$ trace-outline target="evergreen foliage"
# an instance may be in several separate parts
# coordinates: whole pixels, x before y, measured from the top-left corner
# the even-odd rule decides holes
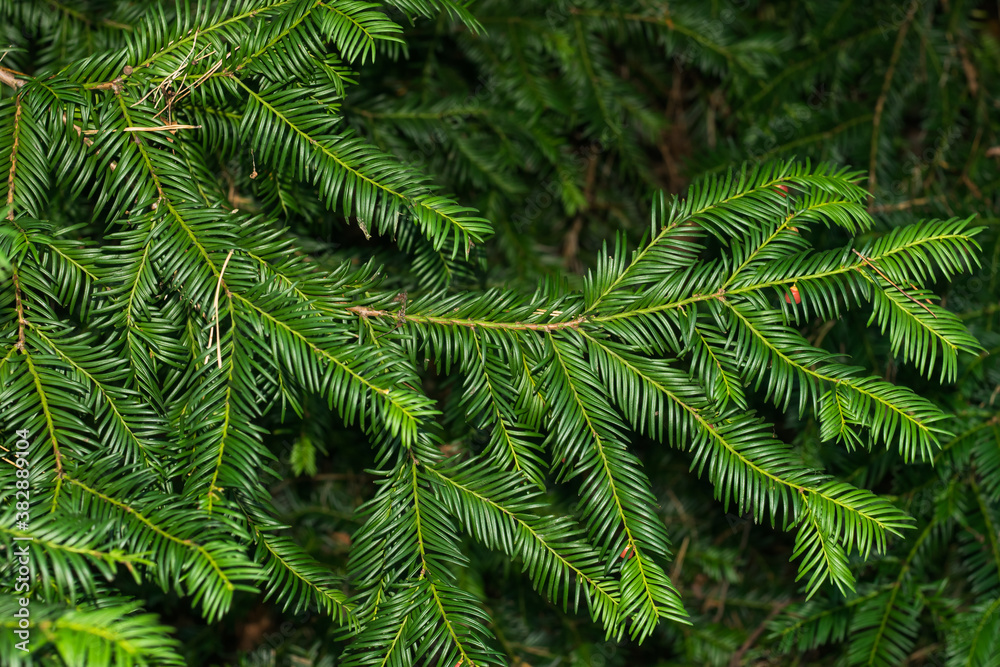
[[[568,660],[638,661],[655,651],[672,664],[787,664],[789,656],[879,666],[919,659],[988,666],[998,647],[1000,442],[996,388],[997,168],[986,148],[1000,143],[988,113],[1000,51],[983,12],[954,2],[935,9],[916,1],[861,31],[849,3],[709,7],[699,3],[406,0],[256,0],[64,3],[0,0],[7,49],[0,65],[1,174],[0,415],[7,450],[27,439],[29,476],[0,467],[4,556],[30,543],[31,656],[16,649],[16,562],[8,557],[0,584],[0,653],[6,664],[210,664],[206,627],[230,630],[250,606],[300,619],[291,637],[239,658],[243,664],[486,665]],[[924,161],[902,166],[908,105],[920,104],[925,132],[948,138]],[[745,555],[751,523],[758,536],[756,563]],[[678,167],[685,142],[705,144]],[[946,303],[934,290],[965,290]],[[861,77],[867,57],[882,67]],[[826,89],[834,102],[810,105]]]

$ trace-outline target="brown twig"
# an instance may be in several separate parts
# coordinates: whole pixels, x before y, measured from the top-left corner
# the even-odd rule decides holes
[[[137,133],[138,132],[154,132],[166,130],[172,132],[183,129],[201,129],[202,126],[198,125],[189,125],[172,123],[158,126],[144,127],[127,127],[123,129],[123,132]]]
[[[879,131],[885,105],[905,38],[919,5],[920,0],[912,0],[910,7],[900,27],[887,70],[885,75],[881,92],[877,100],[873,120],[873,125],[870,152],[868,188],[870,195],[874,196],[877,183],[876,165],[877,159]]]
[[[408,294],[404,291],[398,294],[393,300],[394,302],[401,303],[401,307],[395,314],[395,321],[392,329],[384,332],[375,337],[375,341],[397,330],[402,324],[405,318]]]
[[[221,66],[223,64],[223,60],[219,60],[191,85],[186,88],[183,88],[171,99],[170,104],[174,104],[187,95],[203,83],[215,73]],[[183,80],[181,85],[183,86]]]
[[[563,249],[562,253],[567,270],[575,272],[582,270],[582,265],[579,259],[579,239],[583,224],[583,211],[580,211],[571,226],[564,239]],[[594,202],[594,186],[596,178],[597,159],[598,155],[594,154],[589,157],[586,173],[584,190],[583,194],[586,202],[586,210],[592,209]]]
[[[128,133],[139,133],[165,131],[173,132],[184,129],[200,129],[203,127],[199,125],[171,124],[165,124],[156,126],[132,126],[124,128],[122,131]],[[119,130],[104,130],[96,129],[82,130],[74,124],[74,127],[79,135],[89,136],[99,134],[103,132],[116,132]]]
[[[14,348],[24,353],[25,347],[25,326],[29,324],[24,316],[24,312],[21,291],[20,283],[18,275],[15,270],[13,274],[13,280],[15,301],[15,305],[18,321],[18,340]]]
[[[15,218],[13,205],[15,188],[14,180],[17,163],[17,155],[19,147],[19,125],[22,108],[20,101],[20,95],[15,100],[15,114],[13,128],[13,141],[11,150],[10,165],[8,176],[8,182],[7,205],[11,207],[6,218],[12,222]]]
[[[971,96],[975,97],[978,93],[978,77],[976,69],[968,55],[967,51],[964,44],[960,43],[957,46],[961,61],[964,73],[968,82],[968,86]]]
[[[0,66],[0,82],[9,86],[15,89],[18,89],[23,86],[26,82],[16,78],[15,71]]]
[[[984,200],[984,197],[980,189],[970,178],[967,173],[963,173],[961,178],[962,182],[966,185],[973,196],[980,200]]]
[[[682,502],[672,488],[667,488],[666,492],[683,525],[688,528],[693,533],[697,534],[697,522],[685,509]]]
[[[676,588],[680,590],[679,578],[681,573],[683,564],[690,541],[690,536],[685,536],[683,540],[671,571],[670,578]]]
[[[150,95],[154,95],[154,102],[163,96],[165,91],[170,87],[177,78],[182,76],[182,73],[192,61],[195,56],[195,49],[199,32],[195,30],[193,41],[189,53],[181,62],[175,70],[168,75],[156,86],[151,89],[141,98],[131,105],[134,107],[145,101]],[[186,79],[186,73],[184,71],[181,86]],[[170,107],[169,100],[166,108]]]
[[[15,99],[14,136],[10,159],[11,163],[8,174],[8,182],[7,205],[11,207],[6,218],[13,223],[15,217],[13,205],[15,188],[14,180],[17,163],[17,156],[19,145],[19,135],[18,131],[21,112],[20,95]],[[14,348],[24,353],[25,347],[25,327],[28,323],[24,316],[22,297],[19,277],[15,269],[12,276],[14,288],[15,305],[18,321],[18,340]]]
[[[734,652],[730,658],[729,667],[739,667],[745,654],[763,632],[766,627],[766,624],[770,621],[787,606],[791,603],[791,600],[785,600],[777,603],[771,610],[768,615],[747,638],[737,651]]]
[[[892,281],[877,267],[866,257],[856,250],[852,250],[862,261],[865,264],[871,268],[881,276],[885,280],[907,298],[912,301],[925,310],[936,319],[936,316],[932,310],[918,300],[909,295],[908,293]]]
[[[820,348],[824,339],[831,329],[837,324],[838,320],[828,320],[821,326],[816,335],[814,340],[811,343],[814,348]]]
[[[944,198],[942,195],[933,195],[935,196],[922,197],[889,204],[885,204],[874,206],[870,208],[870,213],[878,213],[905,210],[913,207],[926,205]]]
[[[577,215],[564,237],[562,255],[564,260],[564,264],[567,270],[576,273],[582,271],[582,265],[578,257],[579,251],[579,240],[583,225],[583,215]]]
[[[227,266],[235,250],[231,249],[228,254],[221,268],[214,296],[214,308],[215,318],[214,322],[216,343],[217,347],[217,353],[218,367],[222,369],[221,336],[219,329],[219,296],[223,281],[223,276]]]
[[[6,462],[15,467],[19,467],[15,463],[6,458],[0,458],[0,460],[2,460]],[[2,449],[6,452],[10,452],[11,451],[7,448],[0,445],[0,449]]]
[[[121,93],[122,89],[123,78],[120,76],[113,80],[93,85],[87,87],[91,90],[100,91],[105,91],[109,90],[117,94]]]
[[[723,582],[721,592],[717,602],[717,606],[716,613],[713,620],[717,623],[721,620],[724,613],[730,582],[726,578]],[[746,549],[749,539],[749,535],[752,523],[746,520],[743,526],[743,533],[740,544],[738,548],[738,553],[742,553]]]
[[[210,351],[213,346],[215,329],[213,324],[213,326],[210,330],[209,338],[208,340],[206,349],[208,350],[203,363],[207,365],[209,363],[210,355]]]
[[[399,318],[406,321],[418,323],[463,326],[472,328],[519,330],[528,330],[548,332],[569,328],[577,328],[586,321],[586,317],[581,316],[569,321],[540,324],[519,322],[496,322],[440,317],[425,315],[411,315],[405,314],[401,317],[397,312],[373,309],[363,306],[351,306],[347,310],[363,317],[384,317]]]

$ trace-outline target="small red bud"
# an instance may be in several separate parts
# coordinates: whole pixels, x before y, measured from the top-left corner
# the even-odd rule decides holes
[[[783,197],[787,197],[787,192],[788,194],[789,190],[787,186],[779,184],[774,187],[782,192],[778,193]]]
[[[792,299],[794,299],[795,304],[800,304],[801,300],[800,293],[797,287],[794,284],[790,289],[791,295],[791,299],[788,294],[784,296],[786,303],[792,304]]]

